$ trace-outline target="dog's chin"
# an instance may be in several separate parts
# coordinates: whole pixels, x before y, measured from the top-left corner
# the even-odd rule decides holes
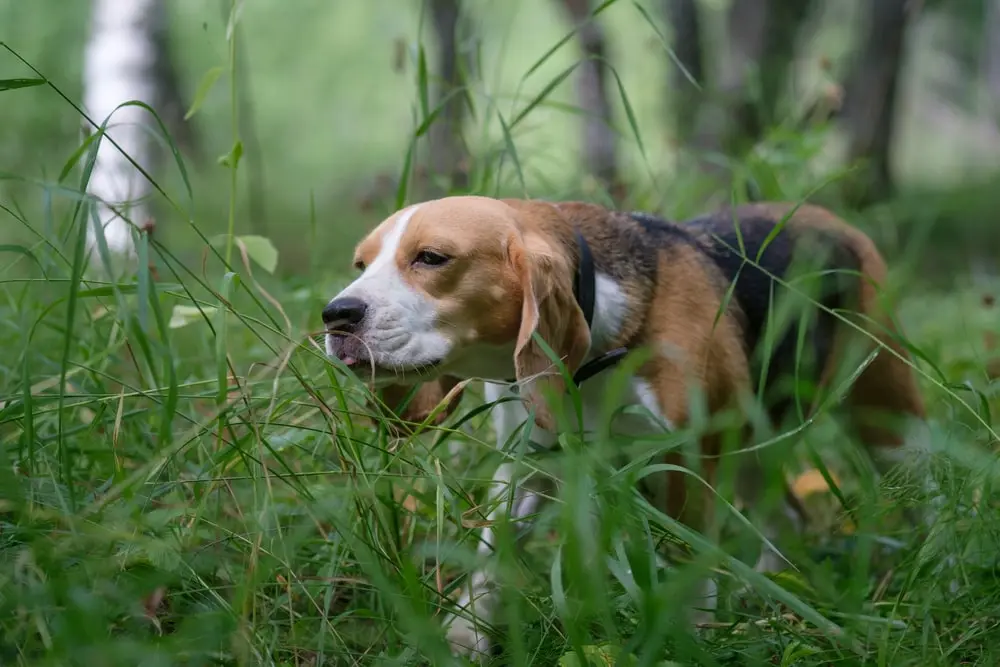
[[[327,356],[337,359],[350,369],[355,375],[376,387],[381,387],[401,382],[424,381],[434,379],[443,363],[442,358],[410,363],[400,363],[394,359],[390,364],[377,358],[373,360],[368,349],[339,337],[327,336]]]
[[[380,365],[369,360],[359,360],[356,362],[348,365],[357,377],[370,383],[376,387],[382,387],[394,384],[436,379],[441,362],[433,362],[410,366],[390,366]]]

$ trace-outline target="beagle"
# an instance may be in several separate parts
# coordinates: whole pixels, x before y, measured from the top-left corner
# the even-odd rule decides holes
[[[455,407],[459,380],[483,379],[500,447],[534,415],[533,441],[551,447],[569,406],[558,407],[569,377],[579,385],[585,430],[594,430],[606,389],[607,368],[641,349],[645,351],[620,402],[645,408],[619,415],[616,428],[635,437],[690,425],[698,394],[709,414],[746,407],[745,399],[759,393],[771,424],[782,423],[804,401],[815,407],[820,389],[832,387],[838,370],[853,357],[854,374],[841,402],[847,420],[882,472],[899,459],[906,421],[923,422],[924,407],[906,350],[876,292],[887,268],[871,239],[824,209],[810,205],[763,203],[738,206],[678,224],[645,214],[617,212],[596,205],[459,196],[414,204],[391,215],[359,242],[354,258],[360,275],[327,304],[322,313],[328,354],[369,377],[391,403],[418,387],[402,418],[421,421],[447,397],[439,422]],[[476,619],[489,622],[496,600],[489,568],[474,572],[459,604],[475,614],[451,616],[447,637],[456,653],[483,654],[490,646]],[[685,481],[691,476],[670,470],[649,481],[643,491],[655,507],[697,529],[708,528],[712,494]],[[508,513],[514,521],[537,513],[544,496],[521,484],[513,499],[504,496],[516,471],[504,463],[496,472],[494,493],[506,500],[491,510],[488,525]],[[750,504],[760,497],[763,472],[755,456],[740,456],[736,491]],[[811,304],[819,304],[806,328],[774,324],[782,304],[807,291]],[[713,484],[724,443],[720,433],[701,435],[702,477]],[[757,565],[762,571],[778,568],[776,555],[766,550]],[[478,548],[483,556],[490,554],[493,534],[487,524]],[[714,581],[705,581],[703,608],[714,609]],[[568,371],[565,376],[537,338],[542,338]],[[662,462],[683,464],[680,452],[663,454]],[[750,437],[749,424],[740,427],[744,443]]]

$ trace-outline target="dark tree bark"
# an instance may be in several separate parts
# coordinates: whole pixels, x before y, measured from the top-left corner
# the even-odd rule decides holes
[[[867,28],[861,50],[848,84],[843,116],[848,136],[848,159],[852,164],[862,159],[865,163],[857,176],[849,180],[845,192],[845,198],[854,205],[864,206],[886,198],[892,193],[893,187],[890,160],[895,129],[896,107],[904,50],[905,35],[910,13],[908,6],[911,0],[868,0]]]
[[[157,110],[179,147],[187,152],[196,160],[201,158],[199,137],[193,119],[184,120],[189,100],[184,93],[171,48],[168,9],[166,3],[157,3],[151,22],[151,35],[155,56],[152,75],[157,84],[158,89]]]
[[[983,38],[982,69],[991,104],[994,117],[998,117],[1000,113],[1000,0],[986,0],[985,17],[983,28]]]
[[[721,86],[722,99],[727,111],[722,147],[730,154],[739,154],[747,150],[760,139],[769,127],[778,122],[781,98],[787,83],[789,71],[794,59],[796,38],[811,9],[812,0],[738,0],[732,3],[727,19],[731,47],[727,71]]]
[[[702,88],[705,84],[705,72],[701,28],[702,23],[697,0],[665,0],[665,14],[671,29],[674,55],[677,61],[671,64],[670,84],[673,90],[675,122],[678,136],[685,137],[693,131],[702,97]]]
[[[616,138],[612,122],[612,108],[607,92],[606,44],[602,29],[592,17],[588,0],[561,0],[562,5],[577,29],[577,39],[583,52],[584,59],[576,69],[576,76],[578,103],[584,114],[583,143],[584,162],[586,170],[605,188],[617,203],[624,198],[624,188],[618,171]]]
[[[664,0],[665,15],[672,28],[674,56],[700,84],[696,87],[674,62],[672,79],[677,135],[683,143],[695,150],[697,166],[703,175],[726,181],[729,171],[718,160],[702,158],[707,155],[739,157],[751,149],[770,127],[781,120],[781,103],[794,57],[797,38],[814,5],[813,0],[732,0],[726,17],[727,43],[720,51],[722,57],[710,68],[701,38],[702,22],[698,0]]]
[[[429,0],[430,14],[438,42],[438,81],[435,106],[444,105],[438,117],[429,130],[430,166],[433,175],[447,174],[452,188],[462,190],[468,188],[469,156],[462,132],[466,106],[466,86],[468,71],[468,59],[462,57],[459,46],[458,32],[461,14],[460,0]]]
[[[796,40],[812,8],[812,0],[772,0],[769,7],[766,34],[760,59],[761,103],[761,121],[765,126],[774,124],[780,121],[780,107],[781,97],[787,85],[789,73],[794,63]]]

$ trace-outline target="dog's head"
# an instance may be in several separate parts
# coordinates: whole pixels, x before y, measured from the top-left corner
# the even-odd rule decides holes
[[[537,409],[539,423],[550,428],[551,420],[541,401],[542,386],[561,388],[561,379],[548,356],[532,337],[537,332],[573,372],[582,362],[590,346],[590,332],[572,289],[575,266],[570,245],[561,241],[557,210],[549,204],[504,201],[481,197],[451,197],[410,206],[387,218],[362,240],[355,251],[355,266],[362,274],[330,301],[322,313],[327,329],[327,351],[380,386],[418,383],[446,376],[495,380],[517,379]]]

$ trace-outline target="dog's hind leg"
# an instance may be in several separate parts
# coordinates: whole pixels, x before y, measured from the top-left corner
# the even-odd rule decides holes
[[[898,341],[883,332],[878,337],[880,345],[874,358],[855,380],[847,393],[841,413],[846,427],[863,445],[868,452],[878,474],[883,477],[898,465],[920,477],[927,493],[937,495],[937,489],[928,467],[929,437],[925,406],[908,353]],[[870,340],[862,341],[858,334],[845,336],[853,346],[853,352],[875,350]],[[863,355],[852,355],[849,349],[844,356],[849,370],[853,360],[859,360]],[[933,513],[925,514],[925,521],[933,521]]]
[[[804,508],[789,486],[779,461],[771,460],[761,457],[759,452],[742,452],[740,458],[735,490],[746,516],[759,530],[759,535],[754,541],[767,540],[760,545],[760,554],[753,569],[762,573],[776,573],[790,566],[783,556],[777,552],[782,550],[782,537],[789,534],[798,535],[803,529],[807,519]]]
[[[904,354],[893,342],[881,349],[870,365],[864,370],[848,393],[844,413],[846,427],[863,445],[868,452],[879,476],[884,478],[891,471],[896,469],[916,478],[929,504],[918,512],[906,511],[907,518],[915,527],[922,523],[929,527],[935,520],[943,500],[930,468],[930,435],[923,402],[918,389],[914,372],[905,361],[894,354]]]

